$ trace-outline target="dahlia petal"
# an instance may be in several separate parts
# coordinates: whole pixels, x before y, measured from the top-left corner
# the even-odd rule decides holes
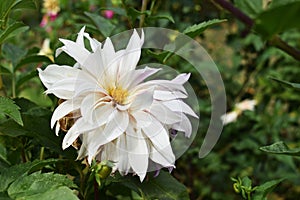
[[[159,90],[155,90],[154,93],[154,99],[157,100],[166,101],[178,99],[187,98],[187,95],[184,94],[180,92],[174,91],[167,91]]]
[[[64,149],[68,148],[77,138],[77,137],[83,133],[90,134],[86,132],[88,132],[92,131],[98,127],[98,125],[96,124],[91,125],[91,124],[86,122],[84,119],[85,118],[79,118],[69,130],[66,134],[63,140],[62,147]]]
[[[159,121],[152,117],[151,122],[146,126],[142,127],[142,129],[145,134],[151,141],[154,146],[157,147],[158,150],[161,150],[165,148],[170,145],[169,139],[169,135],[166,130]]]
[[[68,66],[60,66],[55,64],[51,64],[50,66],[49,64],[45,70],[40,70],[42,69],[38,68],[39,76],[42,82],[45,86],[47,88],[48,88],[55,83],[66,78],[75,77],[73,78],[77,77],[80,71],[81,70]]]
[[[132,102],[130,109],[134,111],[135,110],[142,110],[146,109],[150,107],[153,101],[153,94],[154,90],[153,89],[149,91],[144,91],[144,92],[137,95]]]
[[[171,80],[173,83],[180,84],[182,85],[187,82],[190,76],[190,73],[186,74],[187,73],[181,73],[183,74],[179,74],[178,76]]]
[[[185,133],[185,137],[190,137],[192,133],[192,126],[190,120],[183,114],[181,114],[181,119],[183,119],[179,122],[172,125],[172,129],[179,131],[181,131]]]
[[[85,47],[84,42],[84,35],[85,27],[86,26],[82,27],[78,34],[76,41],[76,43],[80,45],[80,46],[84,48]]]
[[[131,113],[134,119],[136,120],[137,124],[137,128],[140,128],[149,126],[152,122],[152,118],[153,118],[150,113],[139,110],[140,111],[134,112]]]
[[[143,43],[143,42],[135,29],[134,29],[133,33],[130,39],[126,48],[125,53],[122,59],[121,63],[122,69],[120,69],[120,73],[122,74],[135,69],[136,66],[140,58],[141,52],[141,47]]]
[[[81,45],[69,40],[64,39],[60,39],[60,41],[66,46],[61,47],[61,50],[63,51],[72,57],[81,65],[83,65],[84,62],[87,58],[90,53],[90,52],[83,47]],[[59,51],[55,54],[59,54],[60,51]]]
[[[81,111],[82,117],[88,122],[86,123],[96,124],[99,126],[101,126],[107,122],[107,116],[110,116],[112,113],[114,109],[112,106],[113,105],[109,102],[102,102],[98,103],[97,101],[103,99],[100,95],[94,94],[90,94],[92,95],[88,95],[82,102],[81,107]],[[98,96],[99,98],[99,99],[97,98]]]
[[[98,77],[102,77],[102,75],[104,72],[104,67],[102,55],[101,51],[102,51],[100,46],[99,46],[94,53],[91,53],[84,62],[83,65],[84,69],[86,69],[97,81]]]
[[[62,103],[54,110],[51,120],[51,128],[53,128],[56,121],[57,121],[65,116],[71,112],[75,110],[79,109],[80,105],[78,102],[71,100],[67,100]]]
[[[148,167],[148,162],[149,152],[145,138],[142,135],[140,130],[135,132],[132,127],[131,130],[127,129],[126,139],[128,147],[128,160],[132,169],[139,177],[141,182],[142,182],[146,175]]]
[[[152,68],[146,67],[143,69],[134,70],[130,71],[123,76],[120,80],[120,85],[123,85],[124,88],[128,88],[129,89],[134,87],[143,81],[150,76],[154,74],[160,70],[162,69],[158,68]]]
[[[46,94],[53,94],[59,98],[64,99],[71,99],[74,95],[76,86],[79,85],[79,80],[76,78],[66,78],[68,79],[64,79],[55,83],[50,87],[46,90]]]
[[[125,175],[129,172],[130,168],[130,166],[128,160],[128,156],[127,143],[125,134],[121,134],[119,138],[117,138],[116,146],[118,153],[118,162],[117,162],[115,167],[117,168],[121,175]]]
[[[174,166],[175,160],[175,156],[172,150],[171,146],[167,146],[166,148],[157,150],[159,149],[155,148],[157,147],[152,146],[150,155],[150,159],[156,163],[157,163],[163,166],[164,167],[176,167]]]
[[[85,37],[89,40],[90,44],[91,47],[93,52],[95,52],[98,47],[101,47],[101,43],[95,39],[90,37],[88,33],[84,33],[84,37]]]
[[[172,100],[170,101],[164,101],[163,104],[171,110],[175,112],[182,112],[192,116],[196,118],[198,118],[198,117],[195,113],[187,104],[180,100]]]
[[[172,111],[168,108],[162,104],[157,102],[156,102],[152,104],[150,109],[149,112],[157,119],[162,123],[165,124],[173,124],[178,122],[181,121],[181,115],[178,113]]]

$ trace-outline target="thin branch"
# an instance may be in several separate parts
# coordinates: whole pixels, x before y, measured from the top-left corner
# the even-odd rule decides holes
[[[253,20],[243,12],[237,8],[229,2],[225,0],[214,0],[214,2],[215,2],[225,9],[229,11],[231,13],[238,19],[246,25],[247,25],[248,28],[251,28],[254,24]]]
[[[227,10],[239,20],[242,22],[250,29],[253,27],[254,23],[254,21],[248,16],[243,12],[234,6],[231,2],[224,0],[213,0],[214,2],[218,4],[223,8]],[[300,61],[300,51],[293,47],[288,44],[284,41],[277,35],[275,35],[270,39],[268,40],[268,44],[272,46],[274,46],[280,49],[288,54],[297,60]]]
[[[300,51],[297,49],[296,49],[289,45],[284,41],[277,35],[274,36],[268,41],[270,45],[274,46],[280,49],[288,54],[297,60],[299,60],[300,62]]]
[[[148,1],[147,0],[143,0],[142,3],[141,11],[142,13],[146,11],[144,10],[146,10]],[[142,14],[140,18],[140,20],[139,27],[142,28],[145,20],[145,14]]]

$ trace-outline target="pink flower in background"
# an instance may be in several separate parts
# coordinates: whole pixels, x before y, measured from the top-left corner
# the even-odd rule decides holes
[[[105,10],[104,12],[104,16],[108,19],[112,19],[114,15],[114,11],[110,10]]]
[[[42,11],[44,14],[42,20],[40,24],[41,27],[45,27],[48,23],[50,18],[50,21],[55,21],[58,15],[58,13],[60,10],[59,4],[59,0],[44,0],[43,3],[43,7]]]

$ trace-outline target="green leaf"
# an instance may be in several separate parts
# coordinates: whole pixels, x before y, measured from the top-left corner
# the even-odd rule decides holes
[[[3,55],[7,60],[11,61],[13,66],[16,66],[19,61],[26,55],[27,51],[24,49],[23,49],[16,45],[8,43],[5,43],[2,48],[3,54]],[[12,74],[13,73],[13,69],[9,68],[8,70],[10,70]]]
[[[64,175],[51,173],[47,173],[35,172],[35,173],[28,175],[21,176],[10,185],[7,191],[9,196],[14,199],[27,199],[27,197],[38,194],[46,193],[46,192],[55,190],[61,187],[61,186],[65,186],[71,188],[76,188],[77,186],[69,179]]]
[[[268,153],[279,154],[294,156],[300,156],[300,148],[292,149],[289,148],[284,142],[280,141],[268,146],[261,147],[259,148],[260,150]]]
[[[19,69],[21,67],[28,64],[35,63],[45,62],[46,63],[52,63],[52,62],[47,56],[39,55],[31,55],[33,56],[29,56],[21,60],[20,61],[15,67],[14,69],[15,71]]]
[[[253,196],[253,200],[261,200],[265,198],[268,193],[272,192],[275,187],[285,179],[283,178],[281,179],[280,179],[269,181],[259,186],[257,186]]]
[[[294,83],[282,80],[272,77],[269,78],[271,79],[278,82],[282,84],[293,88],[300,89],[300,84],[298,83]]]
[[[20,2],[13,7],[13,9],[36,9],[39,1],[37,0],[21,0]]]
[[[148,10],[147,10],[143,12],[140,11],[135,9],[136,8],[130,7],[127,9],[127,15],[132,19],[130,20],[134,23],[137,18],[142,15],[150,16],[148,15],[150,15],[150,11]]]
[[[57,200],[59,196],[62,200],[79,200],[79,199],[74,193],[71,189],[65,186],[62,186],[56,189],[50,190],[49,190],[44,193],[42,193],[30,196],[26,196],[26,200]]]
[[[60,160],[54,159],[50,159],[48,160],[41,160],[43,161],[38,160],[31,162],[24,163],[7,168],[2,169],[0,173],[0,192],[2,192],[6,190],[10,184],[20,177],[21,176],[22,176],[25,174],[39,170],[43,168],[44,166],[58,162]]]
[[[10,163],[7,159],[7,153],[6,148],[1,142],[0,144],[0,161],[4,162],[5,164],[10,165]]]
[[[171,15],[167,14],[161,14],[152,16],[146,18],[146,20],[150,20],[163,19],[169,20],[170,22],[175,23],[174,19]]]
[[[252,1],[246,0],[235,0],[234,2],[236,6],[249,16],[253,18],[257,16],[259,13],[263,11],[263,7],[262,2],[264,0],[250,0]]]
[[[8,194],[5,192],[0,192],[0,199],[3,200],[11,200],[13,199],[9,198]]]
[[[269,9],[259,14],[255,20],[255,25],[254,29],[259,33],[265,38],[269,38],[276,34],[281,33],[287,30],[294,28],[300,28],[300,22],[299,24],[297,20],[294,19],[299,19],[300,17],[300,2],[296,1],[288,4]]]
[[[199,24],[196,24],[188,27],[182,32],[185,34],[193,38],[194,37],[201,34],[202,33],[208,28],[214,25],[227,21],[226,19],[221,20],[219,19],[214,19],[212,20],[206,21]]]
[[[24,74],[21,75],[23,76],[18,77],[17,83],[16,84],[16,88],[20,89],[18,88],[24,83],[33,78],[37,76],[38,74],[36,70],[35,70]]]
[[[160,173],[158,177],[154,177],[141,183],[139,179],[138,179],[124,180],[120,183],[129,188],[130,188],[141,195],[145,199],[153,199],[174,200],[179,200],[177,199],[184,200],[189,199],[189,195],[188,194],[187,189],[184,185],[180,183],[167,172],[163,171],[160,171]],[[125,177],[125,179],[128,179],[128,177]]]
[[[23,123],[19,110],[20,108],[16,105],[14,101],[8,98],[4,97],[0,97],[0,113],[9,116],[11,118],[20,125],[23,125]]]
[[[111,36],[112,32],[115,28],[116,26],[113,24],[112,24],[111,20],[109,20],[97,14],[86,12],[83,13],[92,21],[95,26],[96,26],[98,30],[104,37],[108,37]]]
[[[25,31],[28,30],[29,27],[24,24],[21,22],[16,22],[10,25],[5,29],[2,31],[0,31],[0,44],[4,43],[3,42],[11,37],[12,37]]]

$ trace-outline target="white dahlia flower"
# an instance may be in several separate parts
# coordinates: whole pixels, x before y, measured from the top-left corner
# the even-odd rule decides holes
[[[78,160],[87,157],[89,164],[94,158],[98,161],[109,160],[115,163],[113,170],[117,170],[122,174],[133,173],[139,175],[141,182],[146,175],[149,165],[153,163],[163,167],[174,167],[175,157],[171,147],[169,132],[173,130],[184,132],[186,137],[191,136],[192,126],[186,114],[198,118],[193,111],[182,99],[187,97],[187,93],[183,85],[189,78],[190,74],[181,74],[171,80],[144,80],[160,70],[160,69],[146,67],[142,69],[136,69],[141,53],[141,48],[144,41],[144,33],[139,34],[134,30],[126,48],[115,52],[111,39],[107,38],[103,44],[92,38],[82,28],[75,42],[69,40],[59,39],[65,45],[58,49],[56,55],[63,51],[76,60],[75,66],[70,66],[51,64],[44,70],[39,69],[39,77],[47,89],[46,94],[53,94],[64,101],[55,109],[51,121],[52,129],[56,123],[56,133],[58,134],[60,127],[59,120],[73,113],[77,115],[74,125],[67,131],[62,144],[63,149],[68,148],[79,137],[82,143],[78,152]],[[83,43],[86,38],[89,42],[91,51],[87,49]]]

